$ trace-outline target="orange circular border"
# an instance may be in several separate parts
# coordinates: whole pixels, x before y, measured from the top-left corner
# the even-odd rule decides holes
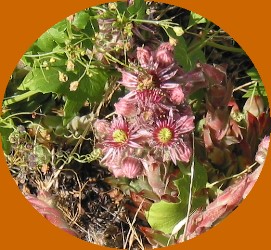
[[[1,49],[0,78],[1,96],[2,100],[9,77],[18,61],[30,45],[47,29],[67,16],[85,8],[107,2],[103,0],[82,0],[78,1],[52,0],[41,1],[33,0],[26,1],[11,1],[1,2],[0,14],[1,32],[0,45]],[[258,0],[257,5],[253,5],[244,0],[229,0],[225,1],[209,0],[202,1],[190,0],[164,0],[163,2],[179,6],[193,11],[213,21],[231,35],[243,48],[251,58],[259,72],[264,83],[270,102],[271,88],[268,84],[271,80],[270,65],[271,51],[269,47],[270,11],[268,0]],[[60,230],[49,223],[38,214],[23,197],[9,174],[1,148],[0,157],[1,162],[0,173],[0,185],[1,203],[0,207],[1,225],[1,237],[0,246],[8,245],[10,249],[66,249],[109,249],[97,246],[75,238]],[[238,209],[219,225],[209,231],[194,239],[184,243],[170,247],[168,249],[209,249],[253,249],[259,247],[259,242],[263,245],[270,245],[269,238],[271,219],[268,209],[269,193],[265,190],[270,188],[271,170],[269,166],[271,162],[271,158],[269,153],[261,175],[251,193]]]

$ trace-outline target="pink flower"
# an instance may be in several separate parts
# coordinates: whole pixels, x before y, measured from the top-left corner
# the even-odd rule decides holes
[[[122,160],[122,169],[124,176],[125,176],[132,179],[132,178],[136,178],[138,176],[142,174],[143,169],[143,165],[141,161],[137,158],[133,157],[127,157]]]
[[[140,91],[137,91],[137,93],[136,97],[138,100],[138,104],[140,111],[151,110],[154,112],[162,112],[160,113],[171,110],[169,109],[174,107],[166,101],[166,94],[160,89],[154,88],[156,89],[148,89]]]
[[[124,97],[118,101],[118,102],[114,104],[115,108],[115,112],[119,115],[122,115],[126,117],[134,116],[136,114],[137,110],[135,101],[134,101],[131,99]]]
[[[102,160],[102,162],[107,161],[107,162],[111,162],[120,157],[124,152],[130,148],[137,149],[143,147],[139,144],[141,135],[137,133],[138,129],[136,126],[132,126],[121,116],[116,117],[118,118],[114,117],[113,119],[110,130],[107,137],[105,139],[101,144],[102,149],[105,154]]]
[[[172,110],[171,109],[167,118],[156,121],[155,127],[152,129],[153,139],[152,143],[154,147],[154,151],[161,154],[163,158],[163,161],[167,161],[170,159],[176,164],[177,160],[185,162],[189,161],[192,153],[189,138],[186,134],[190,132],[194,129],[194,116],[182,116],[176,120],[174,119]]]
[[[131,73],[125,71],[121,71],[122,75],[122,81],[120,81],[121,84],[130,90],[136,90],[138,85],[138,76]]]
[[[173,56],[173,47],[168,43],[162,43],[156,51],[151,51],[148,47],[142,48],[143,47],[137,48],[137,58],[141,68],[141,70],[137,70],[132,73],[122,71],[122,79],[121,84],[126,87],[130,90],[143,90],[156,88],[167,89],[172,89],[176,87],[180,86],[178,78],[179,77],[184,74],[183,70],[175,64]]]

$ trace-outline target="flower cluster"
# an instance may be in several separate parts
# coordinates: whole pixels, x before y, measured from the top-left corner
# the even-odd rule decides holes
[[[116,115],[111,122],[104,120],[97,120],[94,125],[99,138],[99,146],[102,150],[104,155],[102,161],[113,173],[117,177],[123,177],[134,178],[144,174],[144,169],[148,168],[148,161],[151,159],[156,161],[158,166],[171,161],[176,165],[178,161],[189,162],[192,152],[190,135],[194,127],[194,117],[191,109],[187,102],[181,85],[178,80],[184,73],[182,69],[175,63],[173,56],[173,47],[168,43],[163,43],[154,51],[147,47],[141,47],[137,49],[137,64],[134,71],[129,71],[122,70],[122,79],[120,83],[129,90],[128,94],[121,98],[115,105],[115,111]]]

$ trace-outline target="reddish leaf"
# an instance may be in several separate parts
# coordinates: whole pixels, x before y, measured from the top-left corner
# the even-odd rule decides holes
[[[70,228],[68,224],[65,220],[63,215],[62,212],[55,207],[53,205],[53,200],[49,193],[41,190],[37,198],[35,195],[27,195],[25,196],[26,198],[36,210],[50,222],[57,227],[74,236],[78,235]]]

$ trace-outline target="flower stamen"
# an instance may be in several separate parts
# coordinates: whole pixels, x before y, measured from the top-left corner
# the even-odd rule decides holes
[[[155,86],[155,82],[154,84],[153,77],[151,75],[147,76],[145,75],[141,77],[143,79],[139,79],[138,86],[137,85],[137,90],[140,91],[144,90],[153,89]]]
[[[162,144],[166,144],[167,143],[173,138],[173,134],[171,130],[168,128],[165,127],[161,129],[160,130],[157,135],[158,139]]]
[[[118,143],[122,143],[126,142],[128,138],[127,134],[124,130],[118,129],[116,129],[113,133],[112,135],[114,142]]]

